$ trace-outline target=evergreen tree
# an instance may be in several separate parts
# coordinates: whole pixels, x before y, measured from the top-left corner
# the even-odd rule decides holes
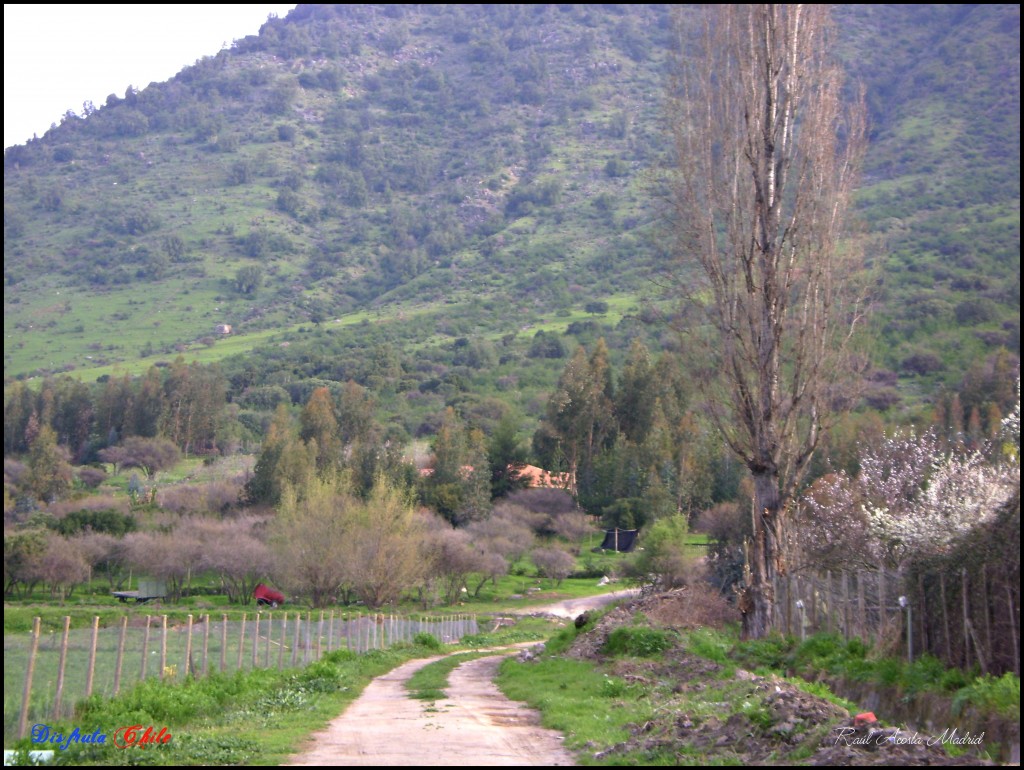
[[[505,496],[516,489],[523,488],[525,481],[521,478],[519,470],[526,462],[526,453],[518,438],[516,421],[512,414],[508,413],[498,423],[487,444],[487,453],[490,475],[491,498],[494,499]]]
[[[649,351],[640,339],[635,339],[631,345],[626,362],[623,369],[615,399],[615,413],[620,430],[628,440],[639,443],[644,441],[650,428],[654,413],[654,405],[656,394],[652,378],[654,372],[651,364]]]
[[[57,499],[69,489],[72,481],[72,470],[66,456],[66,451],[57,444],[55,431],[48,425],[42,425],[30,448],[28,462],[27,487],[36,498],[45,502],[50,502]]]
[[[277,466],[286,445],[292,437],[292,428],[291,419],[287,406],[282,403],[276,409],[253,470],[253,474],[245,485],[245,496],[250,503],[277,504],[282,492]]]
[[[300,421],[300,438],[307,443],[315,442],[317,450],[316,457],[316,467],[321,473],[330,468],[339,467],[341,460],[341,444],[338,423],[335,416],[333,400],[327,387],[319,387],[313,391],[301,414]]]

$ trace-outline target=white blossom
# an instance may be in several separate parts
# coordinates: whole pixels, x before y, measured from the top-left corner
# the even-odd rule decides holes
[[[860,473],[854,478],[842,473],[819,482],[803,502],[814,525],[813,535],[805,538],[808,546],[824,554],[831,548],[845,558],[881,561],[900,568],[913,555],[941,552],[976,526],[991,519],[1019,486],[1019,461],[998,462],[1000,453],[990,446],[971,452],[960,446],[944,447],[931,430],[923,434],[899,433],[874,446],[864,448]],[[859,529],[853,536],[850,528]]]

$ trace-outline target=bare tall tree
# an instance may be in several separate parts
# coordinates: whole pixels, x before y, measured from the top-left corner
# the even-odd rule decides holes
[[[851,372],[847,345],[860,313],[849,292],[853,250],[839,241],[864,143],[864,103],[844,104],[841,71],[828,54],[834,40],[827,5],[768,4],[718,6],[705,9],[699,43],[694,48],[682,17],[677,17],[681,51],[670,97],[675,156],[669,186],[677,257],[701,269],[684,273],[687,296],[706,314],[707,363],[718,368],[721,378],[702,378],[711,413],[728,444],[753,474],[755,494],[748,578],[741,600],[745,633],[758,638],[771,628],[774,599],[772,577],[786,569],[780,560],[787,506],[816,447],[824,421],[837,401],[837,384]]]

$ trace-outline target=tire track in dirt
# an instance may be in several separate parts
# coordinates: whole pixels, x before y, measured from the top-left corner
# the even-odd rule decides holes
[[[411,661],[374,680],[351,706],[325,729],[310,736],[312,747],[287,764],[300,766],[379,765],[404,766],[429,766],[574,765],[573,757],[562,746],[559,734],[541,727],[538,713],[505,697],[492,682],[503,655],[494,655],[465,662],[451,673],[446,691],[450,697],[432,704],[410,698],[404,683],[420,668],[441,658]]]

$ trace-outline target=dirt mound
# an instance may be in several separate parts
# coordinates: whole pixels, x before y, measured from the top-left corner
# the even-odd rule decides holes
[[[935,736],[927,736],[897,728],[880,728],[868,726],[854,727],[854,721],[836,727],[832,734],[822,741],[821,746],[807,763],[814,766],[907,766],[930,765],[987,766],[996,764],[967,754],[955,757],[949,755]]]
[[[570,657],[602,661],[613,676],[658,690],[657,705],[648,721],[634,726],[631,738],[600,753],[598,757],[647,757],[662,759],[674,753],[677,760],[691,765],[696,755],[711,756],[726,763],[765,764],[864,765],[936,765],[985,764],[974,757],[950,757],[936,740],[907,740],[907,733],[892,728],[872,734],[869,727],[854,727],[850,711],[827,698],[811,694],[779,676],[762,676],[716,663],[691,653],[681,643],[657,658],[609,658],[602,653],[609,636],[616,628],[639,624],[665,628],[691,629],[720,623],[721,609],[698,590],[688,587],[660,595],[639,598],[611,611],[578,635],[566,653]]]
[[[657,595],[641,595],[615,608],[599,619],[592,629],[576,638],[566,655],[578,659],[598,659],[609,634],[617,628],[633,623],[637,617],[642,616],[646,624],[660,628],[669,628],[677,630],[690,630],[704,627],[721,628],[730,620],[735,620],[737,614],[718,593],[709,587],[698,585],[680,587]]]

